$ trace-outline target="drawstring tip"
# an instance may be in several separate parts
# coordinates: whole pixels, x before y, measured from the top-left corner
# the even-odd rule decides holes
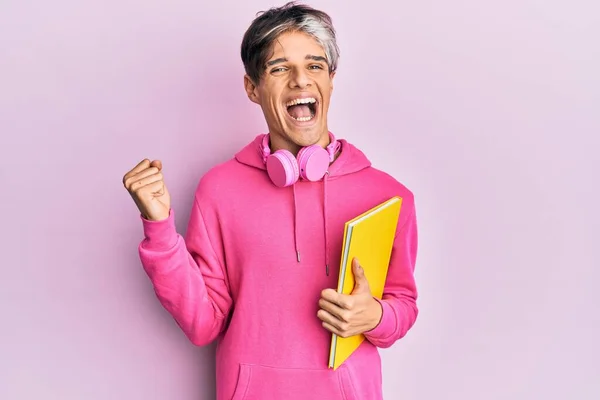
[[[296,254],[297,252],[297,262],[300,263],[300,253],[297,249]]]
[[[326,264],[326,275],[329,276],[329,266],[330,265]]]

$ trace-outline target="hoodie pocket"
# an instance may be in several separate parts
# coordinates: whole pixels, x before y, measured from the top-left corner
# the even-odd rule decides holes
[[[358,400],[349,372],[343,365],[335,371],[328,369],[304,369],[278,368],[260,365],[240,364],[238,379],[232,400],[278,400],[288,398],[325,399],[330,400]]]

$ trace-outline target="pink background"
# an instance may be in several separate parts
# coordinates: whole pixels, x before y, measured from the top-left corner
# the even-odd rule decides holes
[[[312,1],[332,14],[338,31],[342,56],[331,109],[331,130],[362,148],[375,163],[411,187],[417,195],[421,240],[417,276],[421,294],[419,322],[405,339],[383,353],[385,399],[499,399],[600,399],[599,224],[600,7],[596,1],[459,0],[455,1]],[[121,183],[121,176],[143,157],[162,158],[181,233],[185,228],[197,179],[211,166],[226,159],[265,128],[259,108],[244,97],[239,49],[241,37],[255,13],[274,4],[268,1],[29,1],[3,0],[0,5],[0,200],[2,207],[0,302],[0,399],[164,399],[193,400],[214,398],[214,347],[193,348],[156,300],[136,254],[142,232],[136,209]]]

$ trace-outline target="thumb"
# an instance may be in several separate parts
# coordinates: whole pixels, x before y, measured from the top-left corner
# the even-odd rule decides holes
[[[352,293],[370,292],[369,283],[365,275],[364,270],[357,259],[355,258],[352,263],[352,268],[355,279],[355,284],[354,289]]]
[[[162,170],[162,162],[159,160],[153,160],[150,165],[159,169],[159,171]]]

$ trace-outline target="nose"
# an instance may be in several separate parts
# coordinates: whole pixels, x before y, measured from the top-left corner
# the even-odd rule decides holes
[[[289,84],[291,88],[298,88],[302,89],[307,87],[311,85],[311,80],[307,73],[304,69],[299,68],[295,68],[291,75],[291,78]]]

